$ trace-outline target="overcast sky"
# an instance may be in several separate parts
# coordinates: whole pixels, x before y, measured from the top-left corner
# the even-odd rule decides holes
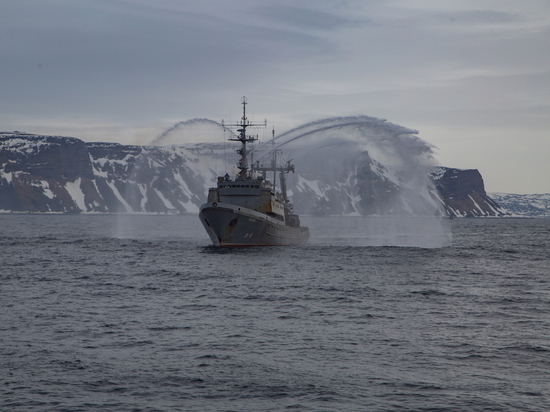
[[[279,132],[329,116],[368,115],[420,131],[418,136],[437,147],[435,157],[443,166],[480,169],[489,192],[550,193],[550,0],[441,1],[387,0],[350,1],[300,0],[0,0],[0,130],[73,136],[88,141],[106,141],[137,144],[147,144],[176,122],[196,118],[222,119],[239,118],[241,96],[247,95],[251,120],[273,123]]]

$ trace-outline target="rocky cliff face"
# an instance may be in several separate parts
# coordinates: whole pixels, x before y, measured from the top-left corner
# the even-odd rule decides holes
[[[146,213],[175,213],[198,212],[198,206],[205,201],[207,189],[214,180],[215,171],[210,168],[209,161],[215,155],[216,149],[199,145],[187,148],[126,146],[112,143],[85,143],[76,138],[31,135],[20,133],[1,133],[0,138],[0,210],[11,211],[78,213],[82,212],[119,213],[123,212]]]
[[[508,214],[502,207],[487,195],[482,177],[478,170],[474,169],[465,170],[442,167],[438,167],[432,174],[437,188],[443,201],[446,213],[452,217],[504,216]]]
[[[189,212],[198,212],[198,207],[205,201],[207,188],[213,179],[214,171],[210,169],[208,161],[202,163],[203,152],[210,149],[199,146],[184,148],[178,147],[164,148],[156,147],[124,146],[119,144],[97,143],[89,143],[87,145],[95,177],[97,192],[104,201],[106,209],[110,212],[182,213]]]
[[[85,143],[76,138],[2,132],[0,136],[0,210],[21,212],[108,213],[197,213],[217,175],[226,173],[235,174],[236,155],[232,147],[228,149],[222,144],[201,144],[159,147],[149,146],[130,146],[111,143]],[[329,153],[319,152],[297,162],[297,173],[287,179],[296,210],[300,213],[324,215],[347,214],[371,215],[436,213],[442,206],[450,216],[495,216],[505,213],[485,193],[481,176],[477,170],[463,170],[440,168],[433,173],[434,183],[420,189],[410,183],[406,175],[397,176],[375,161],[364,151],[335,164]]]
[[[93,178],[92,168],[85,143],[78,139],[53,136],[38,136],[21,133],[10,134],[2,133],[0,137],[0,209],[14,211],[57,212],[76,212],[80,210],[70,194],[76,183],[85,186],[89,184]]]

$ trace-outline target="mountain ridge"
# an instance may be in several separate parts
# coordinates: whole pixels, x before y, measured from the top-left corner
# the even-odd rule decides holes
[[[221,143],[202,143],[166,146],[142,146],[97,142],[86,143],[74,137],[46,136],[17,132],[0,132],[0,210],[8,212],[77,213],[197,213],[200,206],[205,201],[208,188],[214,185],[217,176],[225,173],[225,165],[236,165],[236,154]],[[347,158],[348,164],[336,173],[329,173],[319,168],[320,158],[303,159],[289,187],[297,212],[305,214],[332,215],[371,215],[435,213],[441,208],[450,217],[503,216],[509,213],[485,193],[482,177],[478,170],[464,170],[440,167],[431,171],[432,184],[424,188],[410,186],[406,176],[395,176],[382,165],[372,159],[366,150]],[[236,173],[236,166],[229,166],[228,173]]]
[[[492,192],[488,195],[497,202],[502,208],[508,212],[510,216],[519,217],[550,217],[550,193],[540,194],[516,194],[496,192]]]

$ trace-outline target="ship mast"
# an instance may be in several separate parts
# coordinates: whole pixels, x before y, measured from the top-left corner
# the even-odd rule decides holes
[[[284,202],[288,203],[288,199],[286,191],[286,175],[290,172],[295,172],[295,167],[291,163],[291,161],[287,161],[286,166],[277,166],[277,153],[281,151],[272,148],[271,152],[272,156],[271,161],[271,167],[265,167],[261,166],[259,161],[256,162],[257,164],[253,166],[253,170],[264,173],[272,171],[273,173],[273,191],[276,192],[276,175],[279,171],[281,190]],[[273,132],[273,137],[272,142],[274,142],[274,129]]]
[[[243,107],[243,114],[240,123],[225,125],[222,119],[222,124],[224,127],[238,127],[237,132],[239,132],[238,137],[227,139],[231,141],[241,141],[241,148],[236,151],[241,157],[238,163],[238,167],[240,171],[238,175],[238,180],[247,180],[249,176],[248,171],[249,167],[247,158],[248,152],[246,145],[247,143],[251,143],[258,140],[256,136],[248,135],[246,133],[246,128],[251,126],[253,127],[264,126],[268,125],[266,120],[264,124],[258,123],[251,123],[246,116],[246,111],[247,99],[244,95],[241,100]]]

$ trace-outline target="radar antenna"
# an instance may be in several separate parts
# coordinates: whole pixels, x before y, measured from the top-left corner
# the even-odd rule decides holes
[[[243,96],[241,100],[243,107],[243,114],[240,123],[231,124],[225,125],[222,119],[222,127],[238,127],[237,132],[239,132],[238,136],[233,138],[229,138],[230,141],[241,141],[241,148],[236,151],[241,157],[238,163],[238,167],[240,171],[238,175],[239,180],[246,180],[249,176],[248,171],[249,167],[248,162],[248,151],[246,145],[247,143],[251,143],[258,140],[257,136],[247,135],[246,130],[247,127],[254,127],[267,126],[267,120],[263,123],[251,123],[246,116],[246,105],[248,104],[246,96]]]

